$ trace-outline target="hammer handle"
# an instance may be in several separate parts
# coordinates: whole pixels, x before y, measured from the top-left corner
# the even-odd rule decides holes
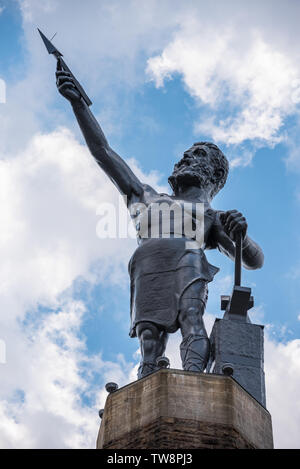
[[[234,281],[235,286],[241,286],[241,279],[242,259],[242,232],[240,231],[236,233],[235,244],[235,283]]]

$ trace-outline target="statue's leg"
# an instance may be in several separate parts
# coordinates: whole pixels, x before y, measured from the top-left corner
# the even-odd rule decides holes
[[[158,327],[153,323],[149,322],[141,322],[137,324],[136,329],[137,335],[139,339],[142,358],[138,371],[138,379],[142,378],[147,375],[159,369],[156,364],[156,359],[159,357],[164,355],[167,343],[168,338],[168,334],[162,329]]]
[[[205,309],[205,303],[199,299],[191,298],[184,298],[181,302],[181,307],[178,319],[180,326],[183,340],[180,346],[180,350],[183,369],[189,371],[203,372],[206,366],[209,357],[210,347],[209,341],[203,320],[203,316]]]

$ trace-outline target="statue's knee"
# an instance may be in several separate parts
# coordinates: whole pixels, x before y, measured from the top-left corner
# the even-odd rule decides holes
[[[141,334],[141,339],[144,341],[142,342],[152,341],[154,339],[154,335],[152,330],[147,328],[143,330]]]
[[[148,323],[144,322],[146,323],[139,323],[137,326],[137,334],[140,340],[144,341],[143,342],[156,339],[158,335],[158,331],[157,328],[154,324]]]
[[[202,318],[202,312],[200,312],[198,308],[191,306],[193,307],[186,307],[181,309],[180,313],[179,318],[184,321],[190,321],[194,322],[199,318],[203,319]]]

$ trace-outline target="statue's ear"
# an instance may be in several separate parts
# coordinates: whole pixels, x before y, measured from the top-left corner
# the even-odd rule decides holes
[[[214,170],[214,178],[213,176],[214,182],[218,182],[219,181],[224,177],[225,171],[221,168]]]

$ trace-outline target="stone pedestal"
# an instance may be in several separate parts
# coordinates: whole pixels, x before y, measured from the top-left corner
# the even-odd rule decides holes
[[[163,369],[130,384],[109,395],[107,399],[97,441],[97,449],[233,449],[237,448],[264,449],[273,449],[272,427],[271,418],[267,410],[245,391],[238,383],[228,376],[212,374],[202,374],[169,369]]]

